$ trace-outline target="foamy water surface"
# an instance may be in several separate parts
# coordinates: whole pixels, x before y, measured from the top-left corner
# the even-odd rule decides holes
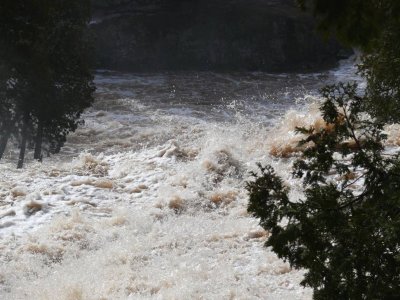
[[[61,154],[46,159],[42,164],[28,160],[24,170],[15,170],[16,153],[10,148],[0,166],[0,299],[311,299],[311,291],[300,286],[303,272],[292,269],[262,245],[269,236],[246,211],[248,199],[244,183],[250,179],[249,172],[256,169],[256,162],[271,163],[286,180],[290,180],[290,159],[271,157],[271,147],[279,148],[292,139],[294,126],[313,122],[319,115],[314,103],[318,101],[317,90],[326,83],[337,81],[340,76],[348,76],[354,70],[345,63],[340,69],[318,74],[200,73],[124,74],[99,70],[96,77],[97,91],[95,105],[85,113],[86,124],[71,135]]]

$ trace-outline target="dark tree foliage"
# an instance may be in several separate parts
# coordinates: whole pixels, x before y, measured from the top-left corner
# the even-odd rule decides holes
[[[5,0],[0,2],[0,64],[5,71],[1,74],[0,93],[0,113],[9,112],[9,116],[6,121],[2,121],[0,135],[0,151],[13,134],[20,147],[20,158],[17,167],[22,167],[27,146],[34,147],[34,158],[41,160],[42,154],[42,145],[44,145],[48,153],[57,153],[66,140],[67,133],[75,130],[80,122],[80,117],[84,109],[90,106],[93,100],[92,95],[94,88],[90,72],[89,45],[87,33],[87,25],[90,20],[90,0]]]
[[[366,78],[368,85],[366,89],[366,107],[371,114],[380,120],[386,122],[395,123],[400,121],[400,32],[400,21],[395,25],[393,25],[392,29],[385,31],[373,51],[369,52],[368,54],[364,55],[362,63],[359,67],[360,71]],[[400,9],[398,13],[400,17]]]
[[[326,34],[333,34],[346,44],[362,49],[362,63],[359,67],[360,73],[366,77],[367,85],[363,98],[357,95],[355,85],[347,84],[326,87],[322,93],[326,100],[320,109],[327,126],[321,130],[314,128],[298,128],[298,133],[305,136],[301,144],[306,147],[302,155],[293,165],[293,176],[303,182],[304,194],[297,199],[289,199],[289,189],[270,166],[260,167],[261,174],[253,174],[255,180],[247,184],[250,195],[249,211],[260,220],[260,225],[271,232],[271,238],[265,243],[282,258],[288,261],[295,268],[304,268],[307,272],[302,284],[314,288],[314,299],[400,299],[400,177],[400,160],[398,154],[391,154],[384,149],[383,143],[386,137],[383,133],[384,122],[395,122],[400,120],[400,22],[400,1],[394,0],[381,1],[375,0],[298,0],[302,8],[313,12],[318,22],[320,30]]]
[[[361,48],[365,51],[372,50],[377,39],[381,38],[385,31],[387,31],[394,23],[399,22],[399,17],[400,2],[396,0],[387,0],[383,1],[377,0],[297,0],[301,8],[311,12],[318,22],[318,29],[325,34],[332,34],[339,38],[342,42],[346,43],[350,46]]]
[[[6,101],[7,97],[6,92],[6,82],[5,78],[2,78],[5,72],[5,66],[0,66],[0,132],[5,132],[9,122],[10,122],[9,109],[9,105],[10,105],[9,101]],[[0,138],[0,158],[2,157],[5,150],[5,143],[6,145],[5,139],[9,140],[8,139],[5,135],[1,135]]]
[[[314,299],[400,299],[400,192],[400,162],[397,155],[390,155],[384,151],[383,142],[386,138],[382,131],[383,124],[373,120],[363,112],[363,99],[357,96],[355,85],[342,84],[327,87],[322,91],[326,100],[321,109],[327,127],[321,130],[313,128],[298,128],[298,132],[306,136],[301,143],[309,145],[302,155],[294,164],[293,176],[303,181],[304,195],[295,200],[289,198],[289,190],[270,166],[260,167],[262,174],[253,174],[255,180],[248,183],[247,188],[250,194],[249,211],[260,220],[261,226],[270,232],[271,236],[266,243],[279,257],[289,261],[292,267],[307,269],[302,285],[314,288]]]
[[[400,122],[400,56],[399,52],[400,46],[400,1],[396,0],[297,0],[302,8],[312,12],[318,21],[320,31],[327,35],[332,34],[339,38],[345,44],[362,49],[362,59],[360,67],[361,72],[366,78],[368,84],[365,105],[371,115],[385,122]]]

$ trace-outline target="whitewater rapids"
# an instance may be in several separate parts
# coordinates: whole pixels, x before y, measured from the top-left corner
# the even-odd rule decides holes
[[[96,77],[97,91],[95,104],[84,116],[86,123],[71,136],[60,154],[44,160],[43,164],[28,160],[24,170],[15,170],[16,152],[8,148],[5,161],[0,163],[0,299],[7,299],[311,299],[312,291],[299,286],[304,272],[292,269],[262,245],[269,236],[246,211],[248,199],[244,184],[251,179],[249,172],[255,171],[257,162],[272,164],[285,179],[290,181],[290,158],[276,158],[270,151],[297,142],[293,132],[295,126],[313,123],[319,118],[317,90],[325,83],[337,81],[340,76],[347,76],[355,70],[347,63],[335,71],[317,74],[287,74],[243,73],[227,74],[203,73],[123,74],[99,71]],[[296,185],[291,193],[296,196]]]

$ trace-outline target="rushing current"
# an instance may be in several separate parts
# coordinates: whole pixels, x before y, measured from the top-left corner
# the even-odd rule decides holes
[[[304,272],[294,270],[263,245],[268,235],[246,211],[248,197],[245,187],[252,171],[257,171],[256,162],[272,164],[285,179],[290,181],[290,159],[286,154],[296,141],[294,126],[311,124],[318,118],[318,90],[325,84],[354,78],[353,61],[347,61],[335,70],[315,74],[289,74],[186,72],[143,74],[127,74],[108,71],[97,71],[95,79],[97,88],[95,105],[84,114],[85,124],[70,136],[62,152],[39,163],[29,158],[23,170],[15,170],[16,150],[9,148],[0,166],[0,299],[311,299],[311,290],[300,286]],[[300,193],[294,184],[292,195]]]

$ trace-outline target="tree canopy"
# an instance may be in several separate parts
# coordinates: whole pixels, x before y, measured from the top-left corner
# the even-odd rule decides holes
[[[400,22],[400,17],[398,13],[400,8],[400,2],[395,0],[387,0],[383,1],[375,0],[297,0],[301,8],[311,12],[318,22],[318,29],[325,34],[332,34],[348,45],[360,48],[365,51],[373,51],[376,42],[383,37],[386,31],[391,30],[391,28]]]
[[[365,77],[368,83],[365,102],[366,108],[371,115],[387,122],[400,122],[400,56],[397,51],[400,47],[400,1],[394,0],[381,1],[377,0],[297,0],[302,8],[312,13],[317,20],[319,30],[326,35],[332,34],[346,45],[358,48],[362,51],[362,63],[359,70]]]
[[[1,44],[0,61],[3,70],[0,87],[0,114],[6,116],[1,120],[0,159],[3,153],[10,136],[14,137],[20,148],[20,156],[18,167],[22,167],[26,145],[34,147],[34,159],[41,159],[42,153],[42,144],[46,145],[47,153],[57,153],[65,141],[68,133],[75,130],[80,121],[79,119],[84,109],[91,105],[94,87],[90,70],[90,45],[87,33],[87,25],[90,20],[90,0],[32,0],[28,1],[18,0],[5,0],[0,2],[0,40]]]
[[[323,96],[327,99],[321,108],[326,127],[320,130],[312,127],[297,129],[306,137],[301,143],[308,145],[302,156],[294,164],[293,175],[303,182],[304,196],[297,199],[289,199],[289,190],[270,166],[261,167],[261,175],[253,174],[256,179],[248,184],[250,199],[248,211],[260,219],[260,225],[272,234],[265,244],[296,268],[303,268],[307,270],[302,284],[314,288],[314,299],[396,299],[400,294],[400,197],[398,191],[400,187],[400,161],[398,155],[386,155],[383,151],[383,142],[386,137],[382,132],[383,124],[365,117],[362,107],[362,99],[356,93],[356,85],[341,84],[336,86],[330,86],[324,89]]]
[[[307,269],[302,284],[313,288],[315,299],[400,299],[400,179],[400,153],[389,153],[384,146],[386,136],[383,129],[386,122],[399,122],[400,115],[400,2],[396,0],[381,1],[375,0],[298,0],[302,8],[313,12],[318,21],[319,29],[326,34],[335,34],[343,43],[362,49],[362,59],[359,70],[368,83],[366,89],[357,91],[356,84],[342,83],[324,88],[321,93],[325,100],[321,105],[321,112],[326,125],[324,128],[297,128],[298,133],[306,137],[299,143],[306,148],[293,165],[293,177],[303,183],[304,195],[294,198],[289,196],[290,189],[271,167],[259,165],[260,173],[253,173],[254,180],[247,184],[250,197],[248,211],[260,220],[260,225],[272,234],[266,243],[279,257],[289,261],[292,267]]]

